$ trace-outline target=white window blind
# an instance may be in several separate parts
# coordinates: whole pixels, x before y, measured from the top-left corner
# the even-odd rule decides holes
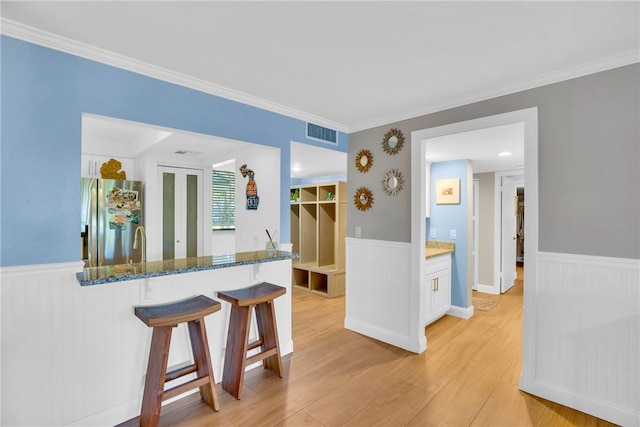
[[[231,230],[235,229],[235,172],[231,171],[213,170],[212,173],[212,230]]]

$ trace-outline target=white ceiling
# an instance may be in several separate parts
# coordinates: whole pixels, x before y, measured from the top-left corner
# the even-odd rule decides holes
[[[519,170],[524,168],[524,122],[498,126],[466,132],[459,133],[428,139],[426,144],[427,160],[431,162],[438,162],[452,160],[469,159],[473,161],[473,173],[478,173]],[[500,156],[500,153],[508,153],[512,154],[507,156]]]
[[[2,33],[177,83],[350,133],[463,104],[640,61],[639,2],[581,1],[558,2],[478,1],[347,2],[207,1],[189,2],[167,1],[61,2],[1,1]]]

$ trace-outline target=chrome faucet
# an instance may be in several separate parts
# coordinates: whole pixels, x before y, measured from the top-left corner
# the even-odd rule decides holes
[[[141,238],[141,262],[146,262],[146,237],[145,230],[143,226],[138,226],[135,231],[133,246],[133,249],[138,249],[139,245],[138,241],[139,237],[138,237],[140,234]]]

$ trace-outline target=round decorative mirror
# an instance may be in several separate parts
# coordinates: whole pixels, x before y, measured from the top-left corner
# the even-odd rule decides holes
[[[371,191],[365,187],[361,187],[356,190],[354,197],[354,203],[358,210],[365,211],[371,208],[373,201],[373,196]]]
[[[389,195],[397,195],[403,188],[405,181],[402,175],[402,173],[396,170],[391,170],[386,173],[382,181],[382,186],[385,192]]]
[[[401,130],[393,128],[385,134],[383,138],[382,145],[384,151],[390,155],[394,155],[398,153],[402,148],[405,140],[404,136]]]
[[[369,150],[363,149],[358,152],[356,156],[355,164],[357,168],[361,173],[365,173],[372,167],[373,163],[373,156]]]

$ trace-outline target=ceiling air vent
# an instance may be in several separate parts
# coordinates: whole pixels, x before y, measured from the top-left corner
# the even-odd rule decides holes
[[[330,144],[334,145],[338,145],[337,136],[338,136],[337,131],[330,129],[317,125],[311,123],[307,123],[307,138]]]

